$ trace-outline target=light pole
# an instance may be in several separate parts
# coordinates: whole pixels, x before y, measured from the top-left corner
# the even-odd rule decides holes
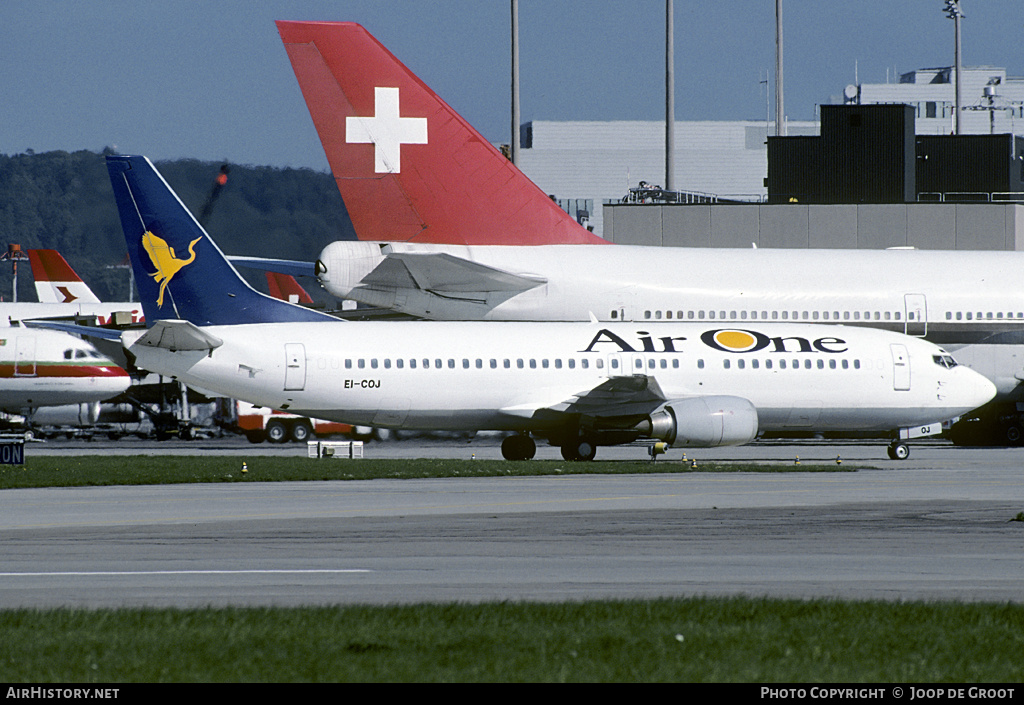
[[[960,21],[964,16],[960,7],[960,0],[946,0],[945,5],[946,16],[954,20],[955,26],[955,101],[954,124],[954,133],[958,136],[961,132],[961,123],[960,119],[961,105],[961,34]]]
[[[674,23],[674,13],[673,0],[666,0],[666,72],[665,76],[666,88],[666,142],[665,146],[666,166],[665,190],[669,192],[674,192],[676,188],[675,183],[675,122],[674,99],[674,39],[673,35]]]
[[[783,44],[782,13],[782,0],[776,0],[776,81],[775,92],[776,100],[776,127],[775,132],[776,136],[787,136],[784,110],[783,71]]]
[[[518,0],[511,0],[511,37],[512,69],[511,82],[512,104],[510,146],[511,161],[519,168],[520,137],[520,101],[519,78],[519,21]]]

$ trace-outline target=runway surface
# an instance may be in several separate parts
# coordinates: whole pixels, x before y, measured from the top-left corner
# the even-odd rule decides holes
[[[1012,521],[1024,508],[1024,450],[955,448],[941,444],[915,445],[910,461],[888,461],[882,444],[767,444],[697,452],[700,459],[801,458],[801,463],[843,461],[869,467],[855,472],[736,473],[271,483],[11,490],[0,491],[0,607],[393,604],[431,601],[538,600],[714,595],[1024,602],[1024,522]],[[367,457],[412,456],[491,457],[496,443],[403,443],[367,446]],[[204,444],[134,444],[136,451],[176,456],[194,452],[302,453],[301,447],[233,445],[221,440]],[[78,443],[31,445],[29,454],[107,453],[133,444]],[[643,457],[635,447],[601,454]]]

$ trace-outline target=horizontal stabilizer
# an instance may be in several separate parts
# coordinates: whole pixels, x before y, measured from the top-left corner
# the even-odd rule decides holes
[[[414,288],[435,292],[519,292],[528,290],[546,283],[546,279],[514,274],[443,253],[422,254],[392,253],[359,283],[380,288]]]
[[[21,321],[25,326],[31,328],[43,328],[60,331],[84,337],[108,340],[121,340],[121,332],[114,329],[83,325],[55,319],[36,319]]]
[[[226,259],[234,265],[261,271],[274,272],[294,276],[302,276],[315,277],[315,262],[310,262],[289,260],[266,258],[228,255]]]
[[[136,341],[135,345],[166,349],[173,352],[184,351],[210,351],[222,345],[223,340],[204,331],[200,328],[186,321],[180,320],[167,319],[157,321],[143,336]]]

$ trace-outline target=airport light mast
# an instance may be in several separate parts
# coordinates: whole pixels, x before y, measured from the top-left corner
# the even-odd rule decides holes
[[[20,244],[9,244],[7,252],[0,255],[0,261],[10,261],[12,265],[13,275],[13,281],[12,302],[18,303],[18,262],[27,260],[28,256],[21,248]]]
[[[960,118],[961,106],[961,30],[960,21],[964,16],[960,7],[960,0],[946,0],[945,9],[947,18],[955,20],[955,100],[954,123],[954,134],[961,135],[961,122]]]
[[[665,77],[666,87],[666,140],[665,144],[666,160],[666,170],[665,187],[668,192],[676,191],[675,180],[675,134],[674,89],[674,5],[673,0],[666,0],[666,73]]]
[[[785,123],[783,81],[783,41],[782,18],[782,0],[776,0],[776,80],[775,95],[776,99],[775,130],[775,136],[786,136],[787,132]]]
[[[520,99],[519,76],[519,23],[518,0],[511,0],[511,81],[512,114],[511,118],[510,153],[512,163],[519,168],[520,136]]]

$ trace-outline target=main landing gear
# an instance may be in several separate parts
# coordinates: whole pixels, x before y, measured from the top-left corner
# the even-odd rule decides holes
[[[515,434],[504,439],[501,445],[502,456],[507,460],[528,460],[533,458],[536,453],[536,444],[532,438],[526,434]]]
[[[895,460],[904,460],[909,457],[910,451],[909,446],[905,443],[899,440],[897,440],[890,443],[887,449],[888,458]]]
[[[527,434],[521,433],[504,438],[501,447],[502,455],[507,460],[529,460],[536,456],[536,442]],[[562,457],[568,461],[591,461],[596,457],[597,444],[582,438],[575,437],[571,440],[565,441],[560,447]]]

